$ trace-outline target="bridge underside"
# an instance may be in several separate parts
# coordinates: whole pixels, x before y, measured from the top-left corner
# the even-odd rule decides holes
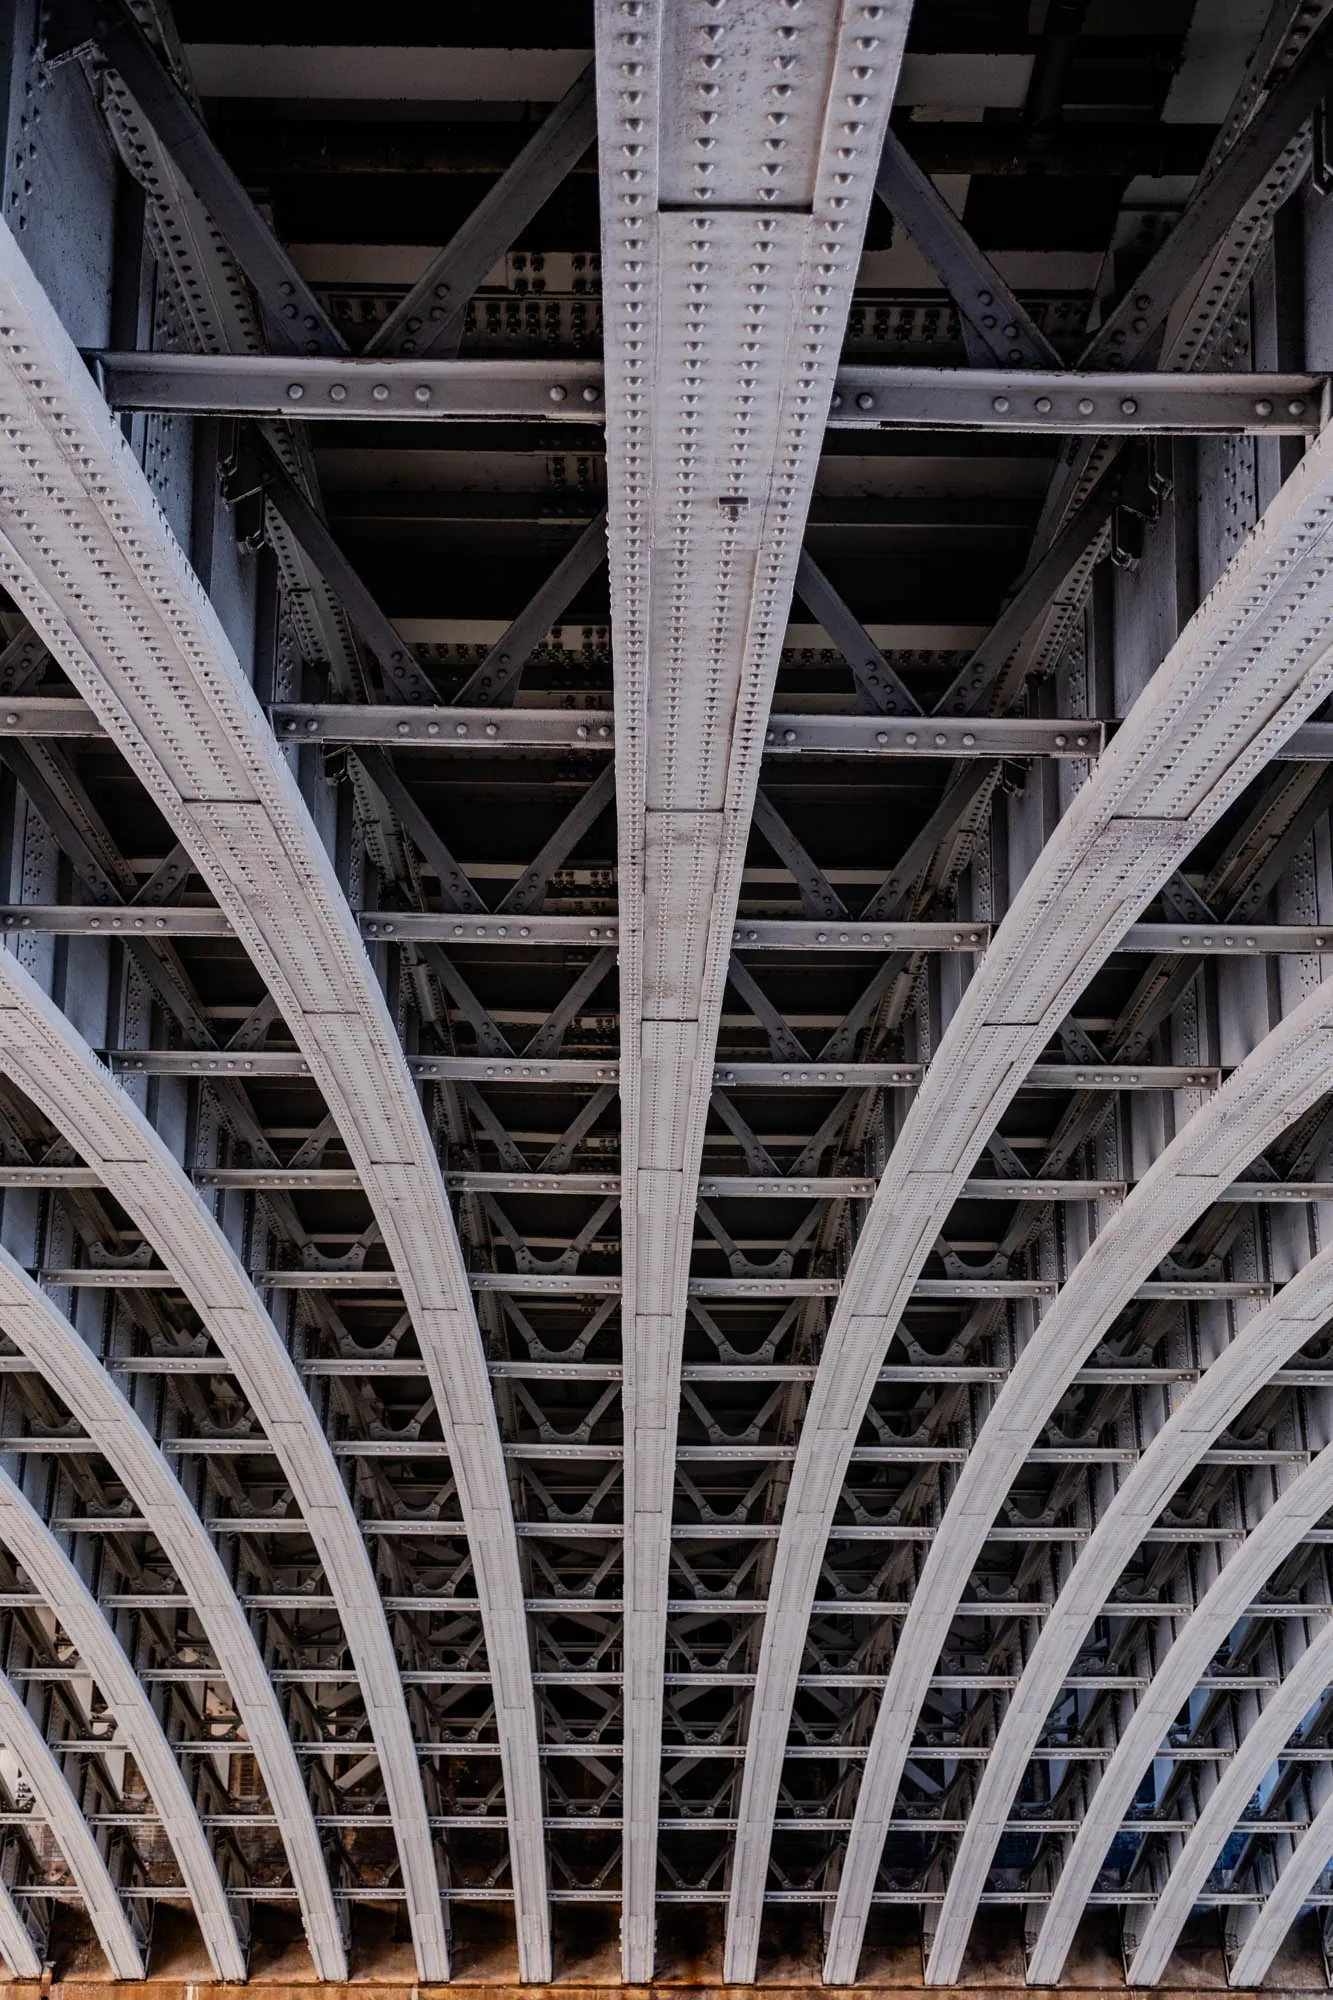
[[[1333,43],[1326,0],[387,0],[370,12],[279,0],[7,0],[0,18],[0,1989],[194,2000],[200,1985],[557,1988],[1323,1991],[1333,1980]]]

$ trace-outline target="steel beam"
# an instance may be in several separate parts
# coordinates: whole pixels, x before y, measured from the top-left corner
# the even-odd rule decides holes
[[[625,1495],[623,1974],[637,1984],[653,1970],[664,1655],[679,1379],[696,1188],[732,930],[768,714],[833,379],[907,26],[908,0],[824,13],[805,30],[778,30],[751,10],[719,24],[709,9],[641,0],[597,0],[596,19],[612,617],[616,706],[621,962]]]
[[[109,352],[96,356],[93,369],[111,407],[123,411],[299,418],[303,421],[516,422],[602,422],[604,415],[602,364],[590,361],[471,358],[464,360],[422,360]]]
[[[175,1571],[215,1654],[219,1674],[226,1680],[280,1826],[313,1957],[324,1978],[345,1979],[347,1958],[344,1938],[309,1801],[267,1669],[227,1574],[197,1513],[138,1414],[77,1331],[7,1252],[0,1246],[0,1329],[57,1390],[95,1449],[108,1458]],[[83,1172],[90,1170],[46,1169],[47,1174]]]
[[[949,1501],[907,1618],[872,1742],[865,1786],[848,1848],[845,1880],[872,1883],[905,1757],[903,1746],[919,1712],[917,1661],[934,1665],[993,1518],[1079,1366],[1083,1365],[1150,1274],[1239,1171],[1326,1093],[1333,1040],[1333,981],[1327,981],[1263,1040],[1150,1167],[1124,1205],[1095,1239],[1023,1350],[977,1435],[976,1448]],[[1000,1833],[1032,1748],[1059,1688],[1058,1670],[1071,1629],[1112,1562],[1117,1575],[1136,1543],[1133,1525],[1149,1526],[1190,1465],[1225,1425],[1194,1413],[1211,1405],[1195,1390],[1189,1420],[1180,1415],[1152,1442],[1134,1477],[1122,1485],[1083,1553],[1003,1722],[956,1853],[927,1968],[930,1984],[955,1981]],[[1277,1365],[1310,1336],[1303,1313],[1287,1339],[1271,1327],[1256,1336],[1245,1326],[1229,1348],[1223,1379],[1236,1372],[1237,1357],[1259,1355],[1261,1364]],[[840,1900],[833,1935],[839,1945],[864,1916]],[[1119,1532],[1102,1532],[1114,1514]]]
[[[137,1762],[177,1862],[217,1979],[237,1981],[246,1977],[246,1956],[236,1930],[216,1861],[194,1802],[153,1705],[98,1602],[63,1549],[14,1481],[0,1470],[0,1538],[57,1617],[116,1718],[119,1739]]]
[[[591,64],[573,84],[414,285],[372,335],[365,351],[369,354],[423,355],[457,351],[469,300],[562,181],[574,170],[596,140],[596,101],[593,68]]]
[[[234,925],[307,1061],[358,1170],[406,1296],[445,1433],[451,1441],[498,1700],[523,1977],[550,1977],[550,1933],[535,1714],[518,1554],[495,1412],[454,1225],[433,1144],[389,1011],[369,964],[333,866],[218,620],[207,606],[112,418],[8,232],[0,230],[0,293],[7,327],[0,362],[10,412],[4,452],[16,485],[32,495],[33,512],[6,518],[0,573],[75,684],[99,712]],[[444,1977],[448,1959],[435,1867],[398,1674],[391,1658],[377,1662],[385,1700],[383,1760],[399,1830],[399,1850],[422,1978]],[[76,612],[67,585],[71,563],[91,579]],[[333,1475],[342,1503],[332,1518],[346,1523],[346,1499],[324,1444],[317,1461]],[[98,625],[96,654],[85,648],[72,619]],[[319,1428],[295,1378],[307,1425]],[[169,760],[160,748],[166,728],[174,745]]]
[[[960,369],[854,364],[839,369],[827,410],[828,428],[993,432],[1063,436],[1246,435],[1314,435],[1322,420],[1327,378],[1312,374],[1174,374]],[[453,361],[104,352],[95,357],[95,370],[110,404],[118,410],[285,417],[314,422],[391,421],[601,422],[605,417],[604,382],[599,363],[477,358]]]
[[[982,252],[930,178],[890,128],[886,135],[876,182],[876,194],[907,231],[950,293],[971,336],[968,352],[979,351],[995,363],[1055,370],[1062,366],[1058,355]]]
[[[94,46],[119,74],[173,164],[203,202],[259,297],[273,344],[303,355],[344,353],[344,341],[261,216],[215,142],[145,36],[127,0],[61,0],[47,25],[47,58],[58,59]]]
[[[1306,374],[1281,375],[1060,372],[971,369],[897,368],[882,364],[854,364],[840,368],[829,418],[829,428],[1052,433],[1060,436],[1263,435],[1315,435],[1323,420],[1328,378]]]
[[[959,1004],[894,1147],[832,1316],[790,1483],[765,1622],[732,1880],[728,1978],[745,1982],[753,1977],[770,1839],[792,1696],[825,1543],[874,1370],[882,1361],[905,1299],[990,1131],[1089,980],[1224,806],[1327,695],[1333,661],[1317,636],[1333,591],[1319,547],[1333,504],[1333,446],[1318,440],[1144,690],[1027,877]],[[826,1967],[836,1982],[852,1977],[861,1939],[858,1923],[835,1929]],[[845,1911],[863,1912],[878,1856],[867,1881],[844,1874],[840,1891]],[[1306,614],[1313,621],[1290,646],[1283,635]],[[1261,682],[1252,671],[1256,655],[1266,662]]]

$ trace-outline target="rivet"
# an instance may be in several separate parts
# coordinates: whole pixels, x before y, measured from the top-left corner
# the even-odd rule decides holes
[[[1120,408],[1122,413],[1127,417],[1137,415],[1138,407],[1137,401],[1131,397],[1121,399]]]
[[[301,400],[305,393],[304,387],[300,382],[288,384],[286,395],[290,400],[297,401]]]
[[[1035,401],[1034,407],[1038,414],[1049,414],[1052,408],[1052,403],[1050,398],[1046,396],[1040,396]]]
[[[1255,408],[1256,414],[1261,417],[1269,417],[1273,412],[1273,404],[1271,400],[1266,398],[1256,399]]]
[[[330,400],[340,403],[346,399],[347,393],[346,386],[340,382],[333,382],[328,390]]]
[[[992,409],[999,414],[1004,414],[1008,412],[1010,407],[1009,399],[1003,395],[992,398]]]
[[[375,385],[372,389],[372,399],[378,402],[382,402],[388,399],[390,392],[388,385],[380,383]]]

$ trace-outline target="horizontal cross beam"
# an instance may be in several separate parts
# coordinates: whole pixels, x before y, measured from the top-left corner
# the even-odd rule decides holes
[[[107,352],[92,357],[100,384],[113,407],[122,410],[302,418],[323,421],[603,421],[603,375],[598,362],[482,359],[440,361],[327,357],[215,356]],[[1075,435],[1313,434],[1320,428],[1328,378],[1312,374],[1175,374],[902,367],[870,364],[843,367],[837,377],[827,421],[834,428],[1013,431]]]

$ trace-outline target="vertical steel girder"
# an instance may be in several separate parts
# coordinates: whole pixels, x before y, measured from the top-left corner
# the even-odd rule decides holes
[[[295,1037],[355,1163],[405,1295],[448,1444],[469,1537],[497,1707],[523,1977],[540,1981],[550,1976],[550,1936],[535,1709],[517,1542],[496,1416],[457,1236],[430,1134],[395,1030],[331,862],[223,632],[154,504],[146,482],[9,233],[0,234],[0,295],[8,328],[0,358],[0,403],[7,423],[0,464],[14,500],[0,542],[0,575],[103,722],[211,887]],[[383,1754],[422,1978],[446,1977],[447,1946],[420,1777],[382,1611],[375,1611],[374,1678],[382,1696]],[[314,1459],[338,1485],[338,1517],[353,1524],[324,1441]],[[345,1552],[374,1591],[360,1536]],[[317,1435],[313,1412],[292,1374],[289,1381]]]
[[[57,1540],[16,1484],[0,1470],[0,1538],[50,1606],[115,1715],[120,1739],[137,1762],[179,1867],[217,1978],[231,1982],[245,1979],[247,1959],[236,1930],[214,1856],[194,1802],[153,1705],[98,1602]]]
[[[1135,703],[1116,738],[1031,869],[943,1037],[889,1159],[833,1312],[793,1467],[766,1614],[745,1770],[731,1897],[751,1942],[756,1934],[790,1710],[824,1546],[869,1392],[913,1282],[943,1229],[963,1181],[1019,1083],[1096,969],[1200,836],[1333,687],[1328,621],[1333,598],[1333,441],[1320,440],[1276,500]],[[879,1857],[867,1841],[861,1868],[845,1871],[825,1975],[838,1984],[853,1978]],[[729,1978],[753,1976],[753,1944],[731,1958]]]
[[[1031,1337],[1000,1390],[955,1485],[904,1622],[862,1781],[862,1799],[849,1844],[845,1878],[859,1881],[878,1864],[909,1739],[930,1678],[987,1535],[1016,1476],[1076,1373],[1142,1283],[1229,1182],[1328,1090],[1333,1040],[1333,981],[1326,981],[1265,1038],[1156,1160],[1110,1223],[1098,1234]],[[979,1784],[953,1864],[926,1971],[929,1984],[956,1981],[994,1853],[1033,1747],[1062,1681],[1053,1666],[1064,1661],[1069,1634],[1056,1606],[1007,1711]],[[1141,1527],[1149,1526],[1183,1473],[1196,1446],[1196,1425],[1181,1418],[1178,1431],[1151,1447],[1117,1494],[1121,1536],[1098,1544],[1098,1558],[1127,1560],[1139,1538],[1124,1531],[1141,1514],[1133,1496],[1147,1494]],[[1081,1633],[1107,1596],[1092,1600],[1080,1577],[1090,1543],[1062,1596]],[[1272,1342],[1260,1338],[1259,1351],[1273,1368]]]
[[[306,1788],[275,1693],[251,1629],[211,1539],[162,1452],[124,1394],[72,1324],[18,1264],[0,1246],[0,1329],[42,1372],[121,1479],[176,1572],[180,1587],[193,1605],[235,1703],[281,1830],[316,1968],[322,1978],[339,1981],[347,1976],[347,1956],[336,1906]]]
[[[20,1692],[5,1674],[0,1673],[0,1739],[12,1754],[67,1865],[114,1977],[122,1979],[143,1979],[143,1957],[100,1848],[65,1773]],[[0,1948],[14,1977],[40,1980],[42,1959],[14,1897],[0,1884]]]
[[[1072,1658],[1099,1608],[1093,1601],[1100,1584],[1114,1582],[1138,1540],[1203,1453],[1265,1382],[1325,1324],[1333,1310],[1333,1250],[1325,1250],[1309,1262],[1240,1332],[1167,1421],[1121,1486],[1087,1542],[1038,1639],[994,1749],[999,1754],[1011,1716],[1022,1715],[1024,1727]],[[1093,1884],[1161,1740],[1232,1625],[1256,1592],[1333,1502],[1333,1456],[1326,1449],[1291,1485],[1233,1556],[1214,1586],[1190,1616],[1138,1707],[1094,1793],[1046,1910],[1028,1967],[1034,1985],[1056,1984]]]
[[[597,0],[596,23],[621,937],[623,1329],[625,1450],[623,1974],[632,1983],[652,1977],[669,1546],[685,1303],[699,1164],[731,937],[763,741],[825,420],[910,9],[907,0],[813,10],[797,24],[750,0],[719,14],[700,0]]]

